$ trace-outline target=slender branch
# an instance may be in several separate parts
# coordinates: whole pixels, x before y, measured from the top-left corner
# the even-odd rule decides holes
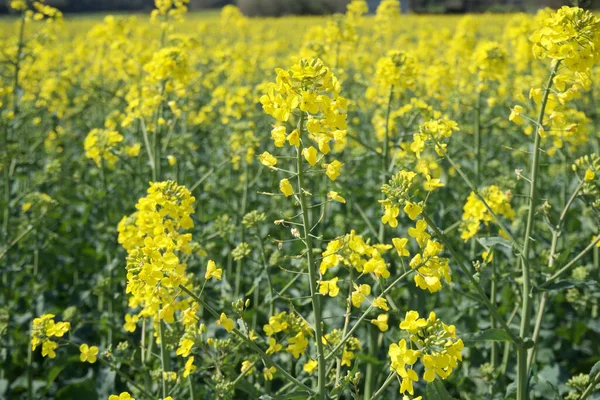
[[[500,323],[501,327],[505,330],[512,340],[517,346],[521,346],[522,342],[518,336],[514,334],[505,321],[498,313],[495,307],[485,293],[479,282],[475,279],[465,265],[464,259],[452,246],[447,238],[424,211],[423,213],[423,218],[432,229],[438,238],[450,252],[456,260],[459,267],[463,273],[464,273],[475,288],[484,304],[489,310],[496,320]]]
[[[353,326],[334,348],[333,348],[325,358],[327,361],[334,357],[336,352],[344,345],[347,340],[351,337],[354,332],[367,317],[370,312],[375,308],[372,303],[359,318]],[[399,282],[404,278],[413,272],[413,270],[409,270],[403,274],[391,283],[380,295],[382,297],[386,294]]]
[[[314,391],[294,377],[282,367],[278,364],[257,345],[252,341],[237,328],[233,328],[232,333],[239,337],[242,341],[258,354],[269,367],[274,366],[283,376],[286,379],[298,387],[312,395],[315,395]],[[216,319],[220,318],[220,314],[207,303],[202,299],[194,294],[191,290],[182,285],[179,285],[180,288],[212,315]]]

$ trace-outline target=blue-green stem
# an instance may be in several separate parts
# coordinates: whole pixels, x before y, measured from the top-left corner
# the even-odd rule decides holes
[[[390,139],[389,124],[394,91],[394,86],[390,84],[385,120],[385,129],[384,138],[382,146],[381,163],[381,185],[387,184],[389,163],[389,143]],[[374,390],[375,380],[375,371],[373,362],[368,362],[366,368],[365,379],[364,398],[370,398]],[[377,342],[379,331],[375,326],[371,326],[367,329],[368,335],[368,353],[371,358],[376,358],[378,349]],[[383,244],[385,241],[385,225],[380,222],[378,238],[379,243]]]
[[[315,333],[315,343],[317,351],[318,370],[317,391],[317,399],[325,400],[326,382],[326,367],[324,350],[322,340],[322,321],[321,298],[317,290],[317,272],[314,258],[312,240],[310,233],[311,227],[309,219],[309,208],[305,192],[304,169],[302,151],[302,143],[297,149],[297,165],[298,197],[301,209],[303,233],[303,240],[306,247],[310,294],[313,308]],[[304,130],[304,125],[305,115],[302,111],[298,123],[298,129],[301,136]]]
[[[543,93],[537,120],[535,128],[531,167],[529,201],[529,205],[525,233],[523,241],[523,252],[521,260],[522,278],[522,294],[523,300],[521,314],[520,339],[524,340],[530,335],[531,295],[531,286],[529,258],[530,253],[531,237],[533,233],[535,211],[537,204],[537,188],[539,168],[540,150],[540,130],[543,129],[543,123],[547,102],[554,78],[560,65],[560,61],[555,61]],[[517,400],[528,400],[528,382],[527,349],[524,347],[519,347],[517,355]]]

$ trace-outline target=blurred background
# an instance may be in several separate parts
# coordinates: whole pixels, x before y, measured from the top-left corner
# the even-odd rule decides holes
[[[227,4],[236,4],[247,16],[279,16],[293,14],[299,15],[326,14],[345,11],[348,0],[190,0],[190,10],[197,10],[219,8]],[[573,5],[570,1],[560,0],[401,0],[402,12],[431,13],[503,12],[532,11],[547,6],[556,8],[566,4]],[[137,11],[146,11],[152,9],[154,0],[47,0],[48,4],[55,6],[67,13],[78,13],[116,11],[128,12]],[[600,0],[582,0],[578,5],[585,8],[600,9]],[[0,13],[8,13],[7,3],[11,0],[0,0]],[[371,12],[375,10],[381,0],[368,0]]]

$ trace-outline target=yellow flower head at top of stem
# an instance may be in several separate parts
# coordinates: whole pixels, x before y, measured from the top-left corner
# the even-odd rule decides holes
[[[174,313],[178,310],[182,311],[188,308],[190,300],[178,298],[176,288],[180,285],[187,285],[189,278],[186,274],[186,264],[180,262],[179,254],[191,254],[191,234],[182,231],[192,228],[194,224],[191,216],[194,211],[193,204],[195,199],[187,189],[171,181],[151,183],[147,196],[140,198],[136,206],[138,211],[129,217],[124,217],[118,225],[118,241],[127,250],[127,293],[129,293],[129,304],[131,308],[141,307],[140,316],[147,317],[155,317],[160,313],[160,318],[170,323],[174,321]],[[217,277],[218,273],[216,269],[211,276]]]

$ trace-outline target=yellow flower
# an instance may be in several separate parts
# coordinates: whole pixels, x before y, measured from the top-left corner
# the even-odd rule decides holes
[[[44,357],[48,357],[52,359],[56,357],[56,355],[55,351],[58,346],[59,345],[55,342],[50,340],[47,340],[42,343],[42,356]]]
[[[592,181],[595,177],[595,173],[589,168],[588,168],[585,173],[584,180],[587,182]]]
[[[330,180],[335,181],[340,174],[340,170],[343,166],[344,164],[338,161],[337,159],[326,165],[326,174],[329,178]]]
[[[280,181],[279,188],[280,186],[280,191],[287,197],[291,196],[293,193],[293,188],[288,179],[283,179]]]
[[[304,364],[303,369],[306,372],[310,374],[313,373],[318,366],[318,364],[317,360],[309,360]]]
[[[346,200],[336,192],[334,191],[330,191],[329,193],[328,191],[327,197],[335,201],[346,204]]]
[[[205,278],[206,280],[210,280],[212,278],[216,278],[214,279],[221,280],[222,278],[222,270],[221,268],[217,268],[215,262],[212,260],[208,260],[207,270],[205,274]]]
[[[283,346],[281,344],[277,343],[276,339],[272,337],[269,337],[268,340],[269,347],[266,351],[266,354],[273,354],[282,350]]]
[[[370,295],[371,291],[371,287],[367,284],[361,284],[360,286],[356,287],[351,296],[351,301],[354,307],[360,307],[360,306],[367,296]]]
[[[194,341],[189,338],[185,337],[182,337],[180,341],[178,347],[176,351],[176,355],[180,356],[185,357],[189,356],[194,345]]]
[[[89,347],[87,344],[82,344],[79,348],[81,355],[80,353],[80,358],[81,362],[86,362],[86,361],[92,364],[96,362],[98,353],[99,351],[98,347],[94,346]]]
[[[132,316],[126,313],[125,317],[125,321],[124,328],[127,332],[131,332],[131,333],[135,332],[137,324],[139,320],[139,316]]]
[[[431,236],[426,232],[427,227],[428,227],[427,223],[423,220],[417,220],[415,228],[408,228],[408,235],[416,239],[421,248]]]
[[[427,325],[427,321],[423,318],[419,318],[419,313],[416,311],[408,311],[405,316],[405,318],[400,324],[400,328],[407,331],[411,333],[416,333],[418,329],[423,327]]]
[[[286,139],[286,130],[285,126],[276,126],[272,129],[271,133],[271,137],[276,147],[283,147],[285,143]]]
[[[234,328],[234,321],[231,319],[227,317],[225,313],[221,313],[219,320],[216,322],[216,326],[223,326],[223,327],[226,331],[230,333]]]
[[[408,370],[404,370],[404,374],[400,374],[402,378],[401,388],[400,389],[400,393],[403,393],[407,392],[412,395],[414,395],[414,393],[413,382],[417,382],[418,380],[418,376],[417,374],[414,370],[410,369],[406,369]]]
[[[277,371],[276,367],[272,366],[272,367],[263,369],[263,374],[264,378],[266,381],[270,381],[273,380],[273,376],[276,371]]]
[[[445,185],[440,182],[440,179],[432,179],[430,175],[425,176],[427,180],[423,185],[425,190],[428,191],[433,191],[438,188],[443,186]]]
[[[253,363],[252,362],[248,360],[244,360],[242,363],[241,369],[240,373],[252,374],[254,371]]]
[[[118,395],[110,395],[108,399],[109,400],[136,400],[127,392],[123,392]]]
[[[384,214],[381,219],[381,220],[383,224],[387,224],[391,227],[394,228],[398,226],[398,223],[397,218],[399,214],[400,210],[398,206],[394,205],[394,206],[388,204],[384,204]]]
[[[339,289],[337,285],[338,279],[340,278],[336,277],[330,280],[322,280],[318,282],[319,284],[319,290],[320,294],[325,295],[329,294],[330,297],[334,297],[338,295],[339,293]]]
[[[408,202],[407,202],[404,208],[405,213],[408,215],[411,220],[415,220],[421,213],[422,212],[422,208],[418,205],[414,203]]]
[[[373,301],[373,306],[377,308],[381,309],[385,311],[389,311],[389,307],[387,303],[387,300],[381,297],[379,297]]]
[[[300,145],[300,135],[298,129],[294,129],[288,136],[287,139],[289,144],[293,146],[299,147]]]
[[[392,241],[395,248],[396,249],[399,256],[402,257],[410,256],[410,255],[409,251],[405,248],[407,243],[408,243],[408,238],[393,238]]]
[[[167,158],[168,164],[171,166],[175,166],[177,163],[177,159],[176,157],[172,155],[168,155]]]
[[[375,325],[379,328],[380,331],[384,332],[388,330],[389,329],[388,322],[388,314],[381,314],[379,315],[378,315],[377,319],[373,319],[372,318],[371,323]]]
[[[524,113],[524,109],[521,105],[516,105],[511,110],[511,112],[509,116],[509,120],[519,125],[521,125],[525,122],[521,115]]]
[[[310,165],[313,166],[316,164],[317,160],[317,155],[318,153],[316,149],[312,146],[309,147],[302,150],[302,154],[303,156]]]
[[[293,337],[288,340],[288,346],[286,349],[287,352],[291,353],[294,358],[297,358],[305,352],[308,345],[308,341],[305,337],[302,331],[300,331]]]
[[[268,167],[273,167],[277,164],[278,160],[272,155],[268,152],[266,151],[259,155],[259,159],[262,164]]]

